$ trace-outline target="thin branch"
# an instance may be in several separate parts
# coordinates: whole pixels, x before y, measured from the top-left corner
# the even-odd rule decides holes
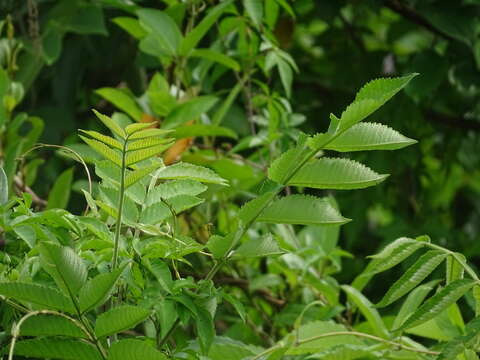
[[[341,336],[354,336],[368,339],[393,346],[399,349],[417,353],[432,355],[439,355],[440,352],[414,348],[401,343],[385,339],[372,335],[364,333],[352,331],[340,331],[334,332],[326,333],[300,340],[294,345],[297,346],[314,341],[324,338],[330,337]],[[250,360],[257,360],[283,347],[281,345],[277,345],[258,354]]]
[[[441,37],[447,40],[452,41],[456,40],[452,36],[439,29],[432,24],[424,17],[420,14],[414,11],[414,10],[398,0],[385,0],[384,5],[393,11],[399,14],[411,22],[416,24]]]

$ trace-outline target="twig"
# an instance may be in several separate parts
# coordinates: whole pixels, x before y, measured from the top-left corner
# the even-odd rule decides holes
[[[425,18],[420,14],[416,12],[411,8],[406,5],[400,1],[396,0],[385,0],[384,5],[393,11],[401,15],[406,19],[414,23],[447,40],[454,41],[455,39],[451,36],[443,31],[437,28],[433,25]]]

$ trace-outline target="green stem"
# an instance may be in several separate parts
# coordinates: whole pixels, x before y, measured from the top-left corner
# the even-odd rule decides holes
[[[249,228],[256,220],[262,212],[276,197],[285,187],[285,185],[279,185],[272,191],[263,206],[258,207],[256,213],[248,223],[239,227],[234,236],[232,243],[222,259],[214,265],[205,278],[210,281],[226,262],[227,263],[232,251]],[[311,149],[306,152],[304,158],[300,161],[297,164],[282,180],[282,184],[287,184],[296,173],[314,156],[327,145],[343,133],[346,129],[340,131],[336,131],[328,137],[327,135],[322,143],[314,149]]]
[[[458,254],[454,252],[444,248],[438,245],[430,243],[426,243],[427,246],[434,249],[442,251],[450,255],[459,263],[460,263],[465,270],[472,278],[473,279],[477,281],[480,281],[479,277],[478,276],[475,272],[462,258],[458,256]]]
[[[125,178],[126,166],[125,162],[126,160],[126,149],[128,141],[128,137],[124,142],[122,152],[122,157],[121,176],[120,181],[119,200],[118,207],[117,211],[118,211],[116,223],[115,235],[114,242],[114,248],[112,262],[112,271],[116,269],[118,262],[119,243],[122,223],[123,208],[125,187]]]
[[[440,352],[414,348],[395,341],[388,340],[372,335],[364,333],[352,331],[339,331],[335,332],[326,333],[300,340],[295,343],[295,346],[297,346],[324,338],[330,337],[341,336],[347,336],[345,335],[360,337],[365,338],[386,344],[396,347],[400,349],[417,353],[439,356]],[[278,344],[258,354],[250,360],[257,360],[279,349],[284,347]]]

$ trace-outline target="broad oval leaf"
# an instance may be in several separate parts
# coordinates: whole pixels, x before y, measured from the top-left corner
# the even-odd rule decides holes
[[[238,216],[244,226],[248,226],[261,212],[268,204],[272,199],[275,193],[273,192],[268,192],[244,204],[238,212]]]
[[[476,284],[476,280],[466,279],[460,279],[452,282],[428,300],[413,313],[403,324],[400,328],[394,330],[402,331],[419,325],[433,318],[453,304],[459,299]]]
[[[379,307],[384,307],[389,305],[410,291],[414,288],[438,267],[438,265],[446,259],[447,255],[444,251],[436,250],[431,250],[423,255],[392,285],[382,299],[376,306]]]
[[[305,164],[288,182],[288,185],[301,186],[322,189],[359,189],[375,185],[385,180],[388,175],[380,175],[364,165],[353,160],[337,158],[322,158]]]
[[[98,350],[92,345],[83,341],[54,338],[38,338],[40,339],[25,340],[17,342],[15,346],[14,354],[28,358],[51,359],[80,360],[102,360],[102,357]]]
[[[35,284],[16,282],[0,282],[0,295],[17,300],[36,304],[51,309],[64,311],[72,313],[74,309],[72,302],[55,288]]]
[[[279,255],[284,253],[279,247],[277,242],[273,235],[269,233],[259,239],[255,239],[251,238],[241,245],[238,248],[232,255],[236,258],[249,258],[269,256],[275,255]]]
[[[198,181],[186,179],[184,180],[174,180],[163,183],[158,185],[151,191],[149,191],[146,203],[147,206],[157,202],[181,195],[186,195],[195,196],[207,190],[207,186]]]
[[[50,315],[39,315],[30,317],[25,321],[23,323],[20,329],[20,336],[62,336],[78,338],[87,338],[87,335],[76,324],[62,316]]]
[[[352,287],[347,285],[343,285],[342,288],[347,294],[349,299],[357,306],[372,328],[376,335],[385,338],[389,338],[389,333],[377,310],[374,306],[361,292],[356,289]]]
[[[146,344],[144,341],[132,339],[125,339],[113,343],[109,351],[108,360],[165,360],[168,358],[166,356],[152,346]]]
[[[193,99],[175,106],[172,110],[167,116],[161,126],[165,129],[170,129],[178,127],[180,125],[197,118],[212,108],[218,100],[218,98],[214,96],[200,96]]]
[[[395,130],[385,125],[377,123],[360,123],[353,126],[324,147],[325,149],[343,152],[374,150],[393,150],[400,149],[413,144],[417,142],[417,141],[404,136]]]
[[[151,314],[150,310],[141,307],[129,305],[124,305],[112,309],[100,315],[97,319],[95,326],[95,333],[97,337],[102,337],[118,333],[122,331],[130,329],[146,319]]]
[[[152,34],[163,52],[170,56],[177,54],[182,38],[181,32],[173,19],[164,12],[159,10],[143,8],[136,12],[139,18],[141,25]]]
[[[263,222],[283,224],[318,225],[341,225],[351,220],[343,217],[330,203],[327,199],[304,195],[290,195],[275,201],[269,206],[262,211],[257,220]]]
[[[50,242],[43,242],[39,245],[39,249],[41,256],[42,267],[50,274],[55,281],[58,287],[68,296],[73,297],[78,294],[79,291],[85,283],[87,279],[87,268],[83,261],[75,252],[71,247],[63,246]]]
[[[214,136],[227,137],[235,139],[237,138],[237,134],[232,130],[228,128],[214,125],[195,124],[189,125],[178,127],[175,130],[174,137],[178,139],[181,138],[200,136]]]
[[[107,300],[115,286],[115,285],[121,274],[125,268],[125,265],[111,272],[100,274],[88,281],[81,289],[79,295],[79,300],[80,310],[82,313],[95,307],[100,306]]]

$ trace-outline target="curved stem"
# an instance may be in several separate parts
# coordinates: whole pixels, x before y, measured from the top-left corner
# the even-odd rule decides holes
[[[16,341],[20,334],[20,329],[24,322],[29,318],[34,316],[43,315],[53,315],[62,317],[70,321],[83,331],[86,336],[92,341],[96,344],[96,339],[91,337],[91,335],[82,323],[77,320],[70,317],[62,313],[54,311],[48,310],[41,310],[37,311],[31,312],[25,315],[20,319],[18,323],[13,326],[12,331],[12,338],[9,349],[8,360],[13,360],[13,354]],[[100,353],[101,353],[103,358],[106,359],[106,354],[99,349]]]
[[[340,331],[334,332],[326,333],[300,340],[294,345],[297,346],[317,340],[328,337],[343,336],[347,335],[359,337],[368,339],[393,346],[394,346],[400,349],[417,353],[432,355],[439,355],[440,352],[414,348],[395,341],[388,340],[372,335],[364,333],[352,331]],[[283,347],[282,345],[277,345],[258,354],[250,360],[257,360]]]

